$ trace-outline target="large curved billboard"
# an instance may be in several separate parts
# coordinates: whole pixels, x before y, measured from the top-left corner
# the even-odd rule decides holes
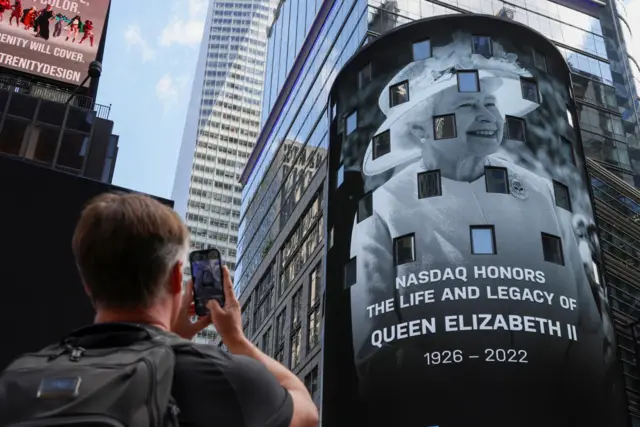
[[[327,253],[327,305],[343,306],[347,338],[329,307],[324,338],[329,354],[325,359],[324,384],[331,390],[333,363],[350,364],[355,383],[353,394],[360,404],[355,419],[369,426],[387,425],[423,427],[520,426],[620,426],[626,423],[616,349],[600,268],[599,247],[567,65],[553,45],[542,36],[518,24],[496,18],[476,16],[453,16],[420,21],[390,33],[360,51],[339,75],[331,92],[330,190],[328,198],[328,226],[334,243]],[[349,361],[338,362],[330,355],[337,342],[348,347]],[[332,405],[330,396],[325,392],[323,405]],[[343,289],[329,291],[340,282]]]

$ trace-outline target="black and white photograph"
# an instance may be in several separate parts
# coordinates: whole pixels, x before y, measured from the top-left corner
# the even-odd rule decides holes
[[[356,203],[350,233],[333,234],[339,245],[348,244],[349,257],[343,257],[345,287],[350,296],[352,346],[361,397],[372,420],[377,403],[385,402],[392,414],[404,400],[401,418],[408,425],[466,426],[471,425],[517,425],[510,416],[537,405],[546,408],[532,416],[529,424],[597,426],[604,409],[582,410],[578,424],[566,424],[564,417],[586,402],[603,402],[605,395],[618,387],[615,342],[605,288],[601,282],[599,245],[590,194],[585,179],[585,165],[564,63],[524,42],[524,46],[507,39],[460,30],[408,43],[412,55],[398,55],[396,67],[382,49],[349,82],[357,81],[359,93],[349,93],[338,83],[334,88],[336,142],[341,140],[340,164],[335,165],[337,193],[342,192]],[[474,417],[444,408],[423,415],[419,401],[449,403],[458,396],[474,409]],[[400,399],[408,389],[422,392]],[[490,401],[500,402],[500,416]]]

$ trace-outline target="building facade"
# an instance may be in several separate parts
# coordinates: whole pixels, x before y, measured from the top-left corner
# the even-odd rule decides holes
[[[267,61],[267,75],[272,80],[263,100],[262,129],[242,177],[244,187],[235,286],[245,310],[247,330],[256,343],[264,342],[271,355],[285,354],[282,360],[304,379],[315,394],[318,389],[320,358],[317,348],[306,344],[313,336],[314,328],[309,326],[315,305],[303,296],[303,305],[294,304],[294,296],[299,291],[304,295],[315,295],[312,277],[316,267],[322,263],[322,250],[310,255],[303,251],[312,230],[302,219],[311,211],[316,196],[324,193],[328,141],[329,89],[340,69],[358,49],[392,29],[417,19],[450,14],[482,13],[511,19],[531,27],[549,38],[564,56],[572,73],[573,91],[585,154],[589,159],[589,171],[606,171],[604,189],[616,188],[605,193],[594,191],[598,226],[604,224],[599,206],[616,198],[630,219],[640,194],[635,188],[640,182],[634,159],[637,146],[637,98],[635,61],[629,57],[631,39],[622,3],[611,1],[458,1],[399,0],[395,1],[358,0],[338,2],[329,0],[322,2],[310,0],[300,2],[282,1],[279,10],[289,8],[287,20],[282,13],[276,15],[270,34]],[[622,293],[609,292],[615,324],[627,340],[617,340],[630,352],[624,358],[630,409],[637,415],[638,387],[631,324],[637,315],[632,307],[638,306],[635,291],[639,270],[631,267],[632,261],[624,261],[627,270],[616,275]],[[293,139],[316,149],[322,163],[313,177],[295,178],[298,190],[293,192],[282,184],[282,171],[292,166],[284,164],[285,141]],[[274,293],[278,295],[289,264],[288,259],[295,260],[293,282],[279,295],[271,298],[259,325],[254,324],[250,315],[256,306],[257,284],[268,276]],[[612,235],[600,237],[606,268],[611,251],[625,241],[624,252],[634,259],[640,247],[637,238],[617,228]],[[300,32],[300,22],[305,22],[306,37],[301,44],[297,36],[292,60],[290,45],[283,54],[282,35]],[[284,256],[287,243],[302,234],[302,241],[294,249],[299,256]],[[303,345],[298,356],[298,330],[294,319],[302,318]],[[280,200],[292,195],[295,209],[282,211]],[[332,242],[334,235],[321,232],[321,246]],[[606,283],[611,290],[611,275],[607,267]],[[320,316],[329,308],[319,303]],[[274,341],[275,333],[270,330],[283,330]]]
[[[69,107],[65,117],[65,102],[71,93],[55,87],[12,77],[0,77],[0,154],[22,158],[39,165],[86,177],[111,184],[118,150],[118,136],[112,133],[114,124],[109,118],[110,107],[94,103],[91,97],[81,96]]]
[[[199,249],[214,247],[220,250],[224,262],[233,272],[236,267],[236,254],[238,229],[240,220],[241,186],[237,180],[252,150],[260,128],[261,107],[267,37],[267,25],[273,15],[273,6],[270,0],[209,1],[205,31],[202,42],[172,194],[177,212],[185,219],[191,233],[192,248]]]

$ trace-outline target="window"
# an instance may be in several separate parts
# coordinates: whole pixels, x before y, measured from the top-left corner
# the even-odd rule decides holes
[[[525,99],[535,103],[539,103],[539,97],[537,83],[531,79],[521,78],[520,80],[522,96],[524,100]]]
[[[507,116],[506,119],[506,127],[505,125],[506,135],[507,139],[520,141],[525,142],[526,140],[525,124],[524,120],[519,118]]]
[[[343,184],[344,180],[344,165],[340,165],[340,166],[337,172],[337,187],[339,187]]]
[[[292,298],[292,328],[299,327],[301,321],[302,303],[302,289],[298,289],[295,293]]]
[[[571,111],[568,109],[567,108],[566,115],[567,113],[567,118],[568,122],[571,127],[574,127],[573,117]]]
[[[390,152],[390,130],[381,133],[373,137],[372,143],[373,147],[373,151],[372,156],[374,160]]]
[[[353,111],[346,119],[346,135],[349,135],[357,129],[357,122],[358,120],[357,111]]]
[[[440,196],[442,195],[441,180],[441,175],[439,170],[434,171],[430,171],[424,172],[418,174],[418,199]]]
[[[270,326],[265,332],[262,337],[262,344],[261,342],[262,351],[269,356],[272,355],[271,342],[271,338],[272,330]]]
[[[559,237],[544,233],[541,234],[542,242],[543,255],[545,261],[561,265],[564,265],[563,253],[562,248],[561,240]]]
[[[373,210],[372,193],[366,193],[360,200],[358,206],[358,213],[357,211],[358,219],[358,223],[363,221],[371,216],[372,216]]]
[[[308,320],[308,330],[307,351],[312,349],[320,342],[321,328],[321,323],[320,304],[315,305],[309,313]]]
[[[320,291],[322,276],[321,267],[322,269],[322,265],[320,262],[313,270],[310,275],[310,283],[309,298],[310,306],[313,306],[319,299],[320,295]]]
[[[459,92],[479,92],[479,85],[480,87],[478,72],[474,70],[475,71],[457,71],[457,84]]]
[[[305,376],[304,381],[305,385],[315,402],[317,396],[318,391],[319,393],[318,376],[318,367],[316,366]]]
[[[509,190],[508,173],[506,168],[494,167],[485,167],[485,174],[486,190],[488,193],[492,193],[509,194]]]
[[[533,50],[533,56],[534,66],[541,70],[545,72],[547,72],[547,66],[546,59],[545,55],[534,49]]]
[[[454,113],[449,115],[437,116],[434,117],[434,135],[436,140],[443,139],[456,138],[456,126],[455,117]]]
[[[416,258],[415,247],[415,238],[414,234],[410,234],[394,239],[394,252],[395,264],[396,266],[405,264],[413,262]]]
[[[295,369],[300,362],[301,358],[301,347],[302,331],[299,326],[292,334],[291,339],[291,354],[290,361],[291,369]]]
[[[572,143],[568,140],[565,138],[561,137],[561,149],[563,158],[568,162],[575,164],[575,160]]]
[[[358,74],[358,88],[361,89],[366,86],[366,85],[372,81],[372,70],[371,63],[368,64],[362,68]]]
[[[345,282],[345,288],[348,288],[356,284],[357,278],[357,262],[354,256],[345,266],[344,276]]]
[[[481,55],[488,58],[492,57],[492,48],[491,39],[489,36],[475,35],[473,37],[473,52]]]
[[[496,249],[494,231],[494,226],[471,226],[471,246],[472,254],[484,255],[491,254],[496,254]]]
[[[571,203],[569,190],[567,186],[563,184],[553,180],[554,195],[555,197],[556,205],[571,212]]]
[[[426,59],[432,57],[431,45],[430,41],[431,40],[427,39],[422,41],[414,43],[413,46],[413,59],[414,61]]]
[[[409,85],[408,81],[405,81],[389,87],[389,103],[390,107],[393,107],[409,101]]]
[[[285,331],[286,309],[284,309],[277,315],[276,319],[275,342],[275,347],[276,349],[284,345]]]

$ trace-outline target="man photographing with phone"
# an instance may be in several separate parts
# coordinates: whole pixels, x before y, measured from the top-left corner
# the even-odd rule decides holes
[[[318,423],[318,411],[303,383],[289,370],[260,351],[243,334],[240,304],[234,294],[228,270],[223,268],[224,308],[215,299],[206,303],[210,313],[191,323],[195,311],[192,281],[183,291],[183,263],[187,257],[189,232],[173,210],[146,196],[134,194],[104,194],[93,200],[84,210],[74,233],[73,250],[85,289],[96,310],[95,324],[77,331],[37,353],[22,356],[0,375],[0,426],[12,426],[37,420],[37,426],[222,426],[315,427]],[[188,340],[212,322],[231,353],[227,354],[215,346],[196,344]]]

